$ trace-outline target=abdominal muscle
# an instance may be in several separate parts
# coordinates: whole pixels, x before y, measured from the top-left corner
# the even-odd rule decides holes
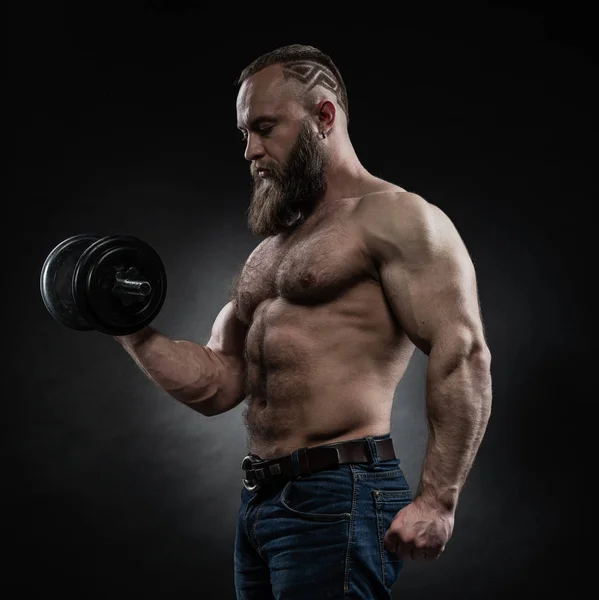
[[[397,327],[373,284],[362,284],[338,300],[319,305],[295,305],[281,298],[266,300],[257,309],[247,337],[247,405],[244,414],[248,436],[248,451],[265,459],[289,454],[295,449],[357,438],[368,435],[383,435],[390,432],[390,417],[395,390],[413,351],[413,346]]]

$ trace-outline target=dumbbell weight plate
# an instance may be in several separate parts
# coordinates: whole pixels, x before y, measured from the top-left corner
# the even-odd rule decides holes
[[[89,331],[94,329],[79,312],[74,300],[72,290],[72,278],[77,262],[84,251],[102,237],[89,234],[78,234],[62,241],[49,253],[43,265],[40,277],[40,290],[43,301],[49,313],[60,323],[72,329],[80,331]]]
[[[145,242],[132,236],[109,236],[98,240],[86,249],[81,256],[75,268],[72,281],[72,293],[78,311],[93,328],[101,332],[112,335],[127,335],[139,330],[151,323],[160,311],[165,300],[167,287],[166,270],[159,256],[152,247]],[[117,272],[122,273],[133,267],[138,271],[139,277],[149,282],[152,290],[148,296],[138,298],[135,302],[125,303],[113,292]]]

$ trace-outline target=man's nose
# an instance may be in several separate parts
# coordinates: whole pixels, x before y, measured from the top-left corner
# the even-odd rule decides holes
[[[265,153],[264,148],[257,136],[250,134],[248,137],[245,151],[244,155],[245,159],[251,162],[263,157]]]

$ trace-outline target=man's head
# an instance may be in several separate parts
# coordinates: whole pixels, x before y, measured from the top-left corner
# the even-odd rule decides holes
[[[240,86],[237,102],[237,121],[246,143],[245,157],[250,162],[254,184],[249,213],[249,227],[252,232],[261,235],[273,235],[291,228],[308,215],[316,202],[326,189],[326,168],[330,159],[330,147],[327,143],[333,131],[347,129],[348,106],[346,89],[338,69],[327,55],[312,46],[291,45],[280,48],[261,56],[243,70],[238,80]]]

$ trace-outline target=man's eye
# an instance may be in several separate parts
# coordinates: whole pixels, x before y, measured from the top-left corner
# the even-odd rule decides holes
[[[267,136],[271,133],[274,128],[274,125],[270,125],[266,126],[262,126],[256,129],[255,132],[261,136]],[[248,138],[248,134],[244,131],[242,134],[242,141],[247,144]]]

